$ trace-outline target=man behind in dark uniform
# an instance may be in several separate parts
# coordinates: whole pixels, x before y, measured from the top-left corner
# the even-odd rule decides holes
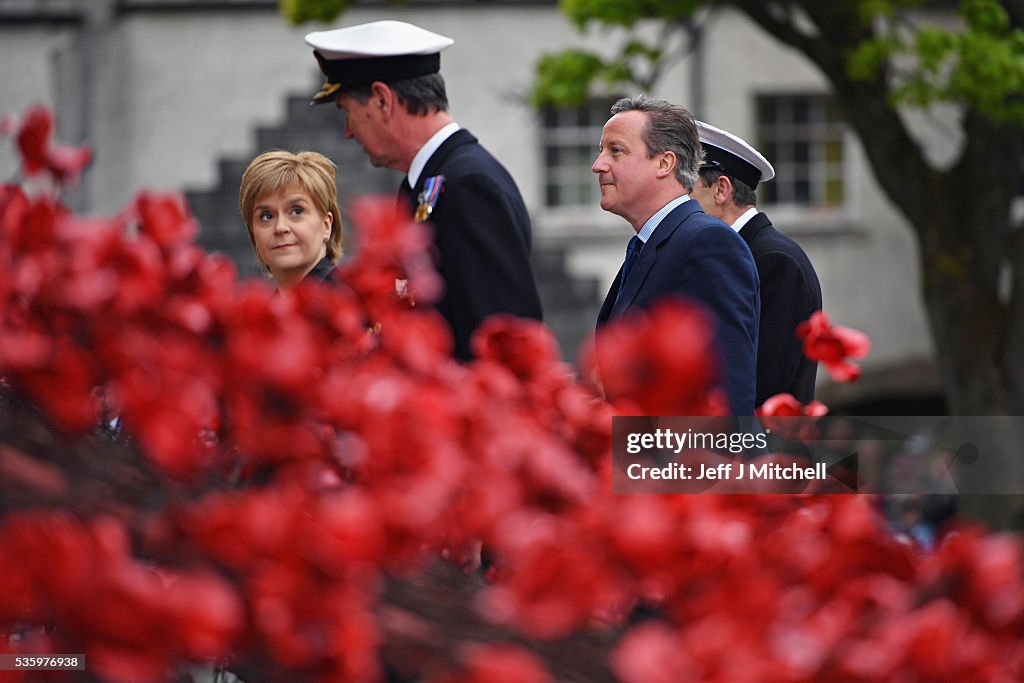
[[[761,307],[756,369],[756,406],[778,393],[789,393],[805,404],[813,400],[817,364],[804,356],[802,343],[796,336],[796,327],[822,307],[822,297],[818,277],[807,255],[795,241],[775,229],[767,216],[756,209],[756,188],[759,182],[770,180],[775,174],[772,166],[763,156],[741,138],[702,122],[697,121],[705,157],[692,195],[707,213],[732,226],[746,242],[754,258],[760,283]]]
[[[326,85],[313,97],[313,103],[333,102],[347,114],[343,135],[360,143],[373,165],[406,172],[399,195],[406,199],[417,221],[429,221],[434,228],[435,262],[446,288],[436,307],[453,330],[456,358],[470,359],[470,336],[483,319],[499,311],[540,320],[541,307],[530,259],[532,237],[529,216],[517,186],[505,168],[466,130],[460,128],[449,113],[445,85],[440,71],[440,51],[452,45],[454,40],[403,22],[382,21],[308,34],[305,38],[325,75]]]

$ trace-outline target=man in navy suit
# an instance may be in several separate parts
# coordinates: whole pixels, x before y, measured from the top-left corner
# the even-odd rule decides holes
[[[772,179],[776,173],[770,163],[744,140],[728,132],[698,121],[697,125],[705,155],[698,182],[692,194],[706,212],[729,224],[747,243],[755,260],[760,282],[761,310],[757,359],[756,406],[778,393],[789,393],[805,404],[813,401],[817,364],[804,354],[803,345],[796,335],[796,327],[822,307],[822,294],[815,270],[803,249],[793,240],[775,229],[766,214],[757,210],[755,190],[758,184]]]
[[[641,96],[619,100],[611,109],[612,116],[602,130],[600,153],[591,170],[599,176],[602,209],[626,218],[636,233],[627,250],[627,258],[610,288],[598,318],[598,327],[673,295],[701,303],[713,315],[719,360],[720,382],[727,395],[732,415],[753,415],[755,392],[755,366],[758,332],[759,300],[757,271],[748,247],[736,233],[718,219],[709,216],[688,196],[696,183],[701,151],[696,124],[691,114],[683,107]]]
[[[467,131],[460,128],[449,113],[445,85],[440,71],[440,51],[455,43],[451,39],[404,22],[381,21],[311,34],[306,35],[327,81],[312,103],[333,102],[347,113],[343,136],[357,140],[375,166],[396,169],[407,174],[399,193],[413,211],[416,221],[428,221],[434,226],[435,263],[444,283],[444,294],[436,306],[453,331],[456,358],[470,359],[470,336],[483,319],[499,311],[540,320],[541,306],[530,260],[532,238],[529,217],[517,186],[504,167]]]

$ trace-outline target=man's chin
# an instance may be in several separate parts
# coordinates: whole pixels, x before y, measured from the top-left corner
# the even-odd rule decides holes
[[[408,168],[403,168],[395,164],[390,158],[374,157],[368,157],[373,167],[378,168],[383,168],[395,170],[402,172],[407,172]]]

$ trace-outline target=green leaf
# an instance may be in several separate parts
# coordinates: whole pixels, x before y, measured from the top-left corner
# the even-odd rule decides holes
[[[858,9],[861,21],[866,25],[870,25],[875,19],[881,17],[888,18],[892,16],[894,12],[893,3],[889,0],[862,0]]]
[[[578,28],[582,29],[592,22],[606,26],[632,27],[638,22],[645,19],[676,20],[690,17],[699,6],[711,3],[706,0],[561,0],[560,7],[564,14],[569,17]]]
[[[627,63],[621,62],[615,62],[606,65],[601,76],[602,80],[609,85],[613,85],[623,83],[632,83],[637,81],[634,72]]]
[[[887,61],[898,47],[898,43],[892,39],[884,36],[876,36],[860,44],[847,58],[847,73],[854,80],[870,81],[878,78],[883,72],[884,67]]]
[[[279,0],[279,11],[288,22],[295,25],[311,22],[329,23],[349,9],[350,0]]]
[[[554,106],[579,106],[588,102],[591,85],[607,68],[606,63],[598,56],[585,50],[569,50],[562,53],[543,55],[536,66],[537,79],[530,95],[531,102],[535,107]]]
[[[642,41],[635,39],[631,39],[623,47],[621,53],[623,59],[638,57],[653,61],[660,59],[662,55],[662,50],[656,46],[650,45]]]
[[[922,27],[915,37],[915,47],[920,66],[927,71],[935,71],[944,60],[948,57],[955,46],[956,42],[954,37],[949,31],[932,27]]]
[[[974,30],[992,34],[1003,34],[1010,28],[1010,19],[1005,9],[995,0],[962,0],[960,11],[967,21],[969,26]]]

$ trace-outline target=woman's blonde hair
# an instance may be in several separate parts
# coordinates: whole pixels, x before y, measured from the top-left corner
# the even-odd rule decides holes
[[[332,161],[320,153],[309,151],[294,153],[283,150],[270,150],[259,155],[249,164],[242,177],[240,188],[240,209],[257,259],[262,267],[266,267],[256,248],[252,225],[253,211],[257,202],[260,198],[283,189],[298,186],[308,193],[319,211],[332,216],[331,234],[327,242],[327,258],[335,264],[342,255],[342,228],[335,181],[336,167]]]

